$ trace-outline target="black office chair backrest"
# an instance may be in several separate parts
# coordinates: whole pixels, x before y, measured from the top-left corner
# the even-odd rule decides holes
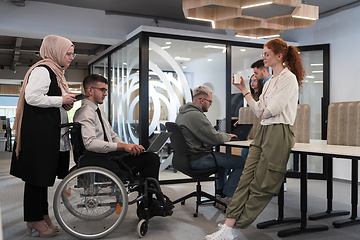
[[[216,168],[211,168],[203,170],[197,171],[190,169],[190,157],[191,153],[187,144],[185,138],[179,125],[175,123],[171,122],[167,122],[166,125],[167,130],[172,133],[170,137],[172,147],[174,151],[174,155],[172,160],[172,164],[174,168],[191,177],[195,178],[199,178],[211,175],[219,170]]]

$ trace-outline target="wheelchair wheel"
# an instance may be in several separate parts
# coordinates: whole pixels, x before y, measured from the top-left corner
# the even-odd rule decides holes
[[[54,214],[61,228],[71,235],[77,238],[88,239],[100,238],[109,234],[119,226],[126,216],[128,205],[128,199],[127,192],[121,180],[113,173],[106,169],[98,167],[85,167],[76,170],[68,174],[57,187],[54,198]]]
[[[148,229],[148,223],[145,219],[141,219],[143,220],[140,220],[137,226],[137,231],[138,235],[140,238],[144,237],[147,233]]]

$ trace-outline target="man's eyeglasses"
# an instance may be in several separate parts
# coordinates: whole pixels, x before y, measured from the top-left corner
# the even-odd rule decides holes
[[[258,81],[256,80],[250,80],[250,82],[252,82],[256,83]]]
[[[76,54],[67,53],[66,56],[71,57],[74,59],[76,56]]]
[[[104,88],[91,87],[91,88],[100,90],[104,93],[103,94],[107,93],[108,89]]]
[[[207,101],[208,101],[211,105],[213,101],[211,100],[209,100],[205,98],[200,98],[198,99],[203,99]]]

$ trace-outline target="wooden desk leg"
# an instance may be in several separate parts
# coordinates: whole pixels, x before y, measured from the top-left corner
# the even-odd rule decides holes
[[[351,186],[352,184],[351,191],[351,201],[352,207],[351,216],[349,219],[345,219],[336,221],[333,222],[333,226],[336,228],[340,228],[340,227],[358,224],[360,224],[360,220],[357,216],[358,195],[358,159],[352,159],[352,175]]]
[[[287,224],[292,223],[301,222],[301,219],[299,218],[284,218],[284,184],[283,184],[279,192],[278,197],[278,218],[276,218],[276,219],[263,222],[257,224],[257,228],[259,229],[263,229],[268,227],[275,226],[283,224]]]
[[[307,226],[307,155],[305,154],[301,154],[301,177],[300,182],[301,186],[300,191],[300,200],[301,208],[300,206],[301,214],[301,224],[300,226],[296,228],[292,228],[279,231],[278,234],[279,237],[284,237],[297,234],[310,233],[310,232],[323,231],[327,230],[330,228],[326,225],[319,225]]]
[[[325,212],[314,214],[309,216],[309,220],[316,220],[326,218],[339,216],[351,214],[349,213],[351,212],[342,210],[340,211],[333,211],[332,207],[333,191],[333,158],[329,156],[327,160],[326,158],[327,166],[327,193],[327,209]]]

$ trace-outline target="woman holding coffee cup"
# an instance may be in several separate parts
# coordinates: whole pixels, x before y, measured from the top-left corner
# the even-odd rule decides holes
[[[269,41],[264,45],[263,54],[264,66],[273,68],[273,76],[269,79],[267,84],[259,98],[258,102],[255,101],[248,90],[242,77],[239,84],[234,81],[233,84],[240,89],[253,111],[261,120],[260,124],[256,132],[255,138],[250,145],[249,154],[246,161],[245,166],[237,188],[227,209],[225,222],[218,231],[205,237],[207,240],[224,239],[238,239],[238,229],[246,228],[252,224],[258,216],[268,204],[274,195],[279,192],[281,186],[282,186],[287,163],[291,150],[295,142],[295,138],[293,127],[297,110],[298,94],[299,86],[301,86],[305,73],[300,55],[296,47],[292,45],[288,46],[286,42],[279,38],[276,38]]]

